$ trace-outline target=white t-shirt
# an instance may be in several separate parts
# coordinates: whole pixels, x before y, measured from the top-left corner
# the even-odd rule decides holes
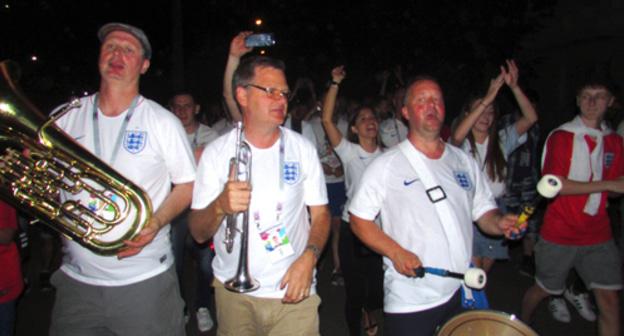
[[[212,125],[212,129],[217,132],[219,136],[223,135],[223,134],[227,133],[236,127],[234,122],[229,121],[227,118],[221,118],[216,122]]]
[[[128,179],[144,189],[151,199],[153,210],[156,210],[170,193],[172,183],[177,184],[192,182],[195,178],[195,165],[184,131],[180,122],[175,116],[155,102],[139,96],[136,107],[124,133],[115,161],[111,164],[111,158],[120,129],[128,111],[116,117],[107,117],[98,110],[98,119],[100,138],[101,154],[100,158]],[[160,230],[152,242],[137,255],[120,260],[115,256],[100,256],[68,239],[64,239],[64,259],[61,269],[69,276],[79,281],[94,285],[111,286],[119,286],[135,283],[152,277],[168,269],[174,263],[169,236],[170,228],[168,224]],[[89,151],[95,154],[93,119],[93,106],[94,96],[81,98],[81,108],[68,112],[56,124]],[[131,223],[127,222],[106,234],[105,238],[119,237]],[[84,192],[70,198],[79,200],[85,205],[89,204],[89,195]],[[71,195],[63,194],[62,198],[66,199]]]
[[[219,134],[208,126],[200,123],[197,129],[192,133],[186,133],[187,137],[192,149],[195,149],[206,145],[214,140],[219,137]]]
[[[333,168],[339,167],[342,163],[334,151],[327,137],[320,117],[316,116],[309,120],[309,124],[314,132],[316,140],[317,149],[320,160],[322,164],[325,164]],[[325,175],[325,179],[327,184],[343,182],[344,180],[344,172],[343,175],[339,177],[332,175]],[[347,121],[341,118],[337,124],[338,129],[344,134],[346,134],[347,125]]]
[[[506,189],[504,177],[496,182],[492,180],[487,173],[487,168],[485,162],[489,140],[489,136],[482,144],[475,142],[476,148],[476,156],[474,157],[477,161],[489,184],[495,199],[504,196]],[[515,124],[512,124],[499,131],[499,137],[500,147],[505,161],[514,150],[527,141],[527,137],[526,133],[519,137]],[[461,146],[462,150],[470,155],[471,149],[470,143],[468,139],[465,139]]]
[[[308,122],[304,120],[301,125],[301,132],[300,134],[307,139],[313,144],[315,148],[317,147],[316,138],[315,134],[311,126]],[[289,115],[285,121],[283,125],[283,127],[287,128],[292,130],[292,117]]]
[[[343,221],[349,222],[349,205],[354,195],[356,189],[366,168],[372,161],[382,153],[381,149],[378,146],[374,152],[370,153],[366,151],[358,144],[350,143],[344,136],[335,150],[342,161],[345,173],[345,184],[347,200],[343,211],[342,218]]]
[[[429,199],[421,179],[397,145],[381,155],[369,165],[350,204],[349,211],[360,218],[373,221],[380,212],[384,232],[403,247],[417,255],[424,266],[448,269],[457,272],[464,272],[468,267],[472,253],[473,223],[490,209],[495,209],[496,205],[486,181],[475,161],[459,149],[446,144],[444,152],[440,159],[431,160],[418,151],[414,149],[411,155],[420,155],[424,162],[445,192],[450,208],[454,210],[460,226],[461,241],[450,242],[436,211],[435,205]],[[422,278],[409,278],[397,272],[389,258],[383,257],[386,268],[384,279],[384,311],[390,313],[402,313],[422,311],[442,304],[448,300],[460,286],[461,282],[456,279],[427,275]],[[453,251],[460,249],[467,251],[463,269],[450,269],[454,259]]]
[[[406,125],[401,121],[393,117],[382,121],[379,126],[380,137],[384,145],[388,148],[392,147],[402,141],[406,139],[408,133],[408,129]]]
[[[303,252],[307,243],[310,229],[309,217],[306,206],[315,206],[327,204],[327,193],[320,163],[313,145],[296,132],[281,127],[284,144],[284,180],[280,184],[280,148],[282,141],[278,140],[274,145],[266,149],[260,149],[250,145],[252,152],[252,193],[249,211],[249,262],[251,275],[260,282],[260,288],[248,295],[267,298],[283,298],[285,290],[279,290],[279,284],[289,267]],[[222,191],[227,180],[230,158],[235,154],[236,130],[218,138],[206,147],[199,162],[197,179],[194,187],[192,209],[203,209],[215,200]],[[223,283],[236,274],[240,250],[240,233],[236,236],[232,254],[227,253],[224,246],[225,218],[214,237],[216,255],[212,264],[215,277]],[[269,252],[266,247],[266,242],[260,234],[270,228],[277,228],[279,224],[283,225],[287,237],[294,251],[292,255],[273,263],[269,259]],[[241,227],[243,215],[239,215],[239,228]],[[313,285],[312,292],[316,292]]]

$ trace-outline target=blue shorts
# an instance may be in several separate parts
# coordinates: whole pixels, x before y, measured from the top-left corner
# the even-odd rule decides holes
[[[502,237],[497,237],[486,235],[479,230],[475,224],[473,231],[474,235],[473,240],[473,251],[472,255],[475,257],[484,257],[492,259],[509,259],[508,248],[506,244],[505,245],[506,240]]]
[[[326,184],[327,189],[330,212],[332,217],[341,217],[346,200],[346,191],[344,182],[338,182],[334,183],[330,183]]]
[[[509,259],[507,242],[503,236],[491,236],[483,233],[475,224],[473,227],[473,257],[483,257],[493,259]],[[505,206],[500,198],[495,200],[496,201],[500,211],[505,214]]]

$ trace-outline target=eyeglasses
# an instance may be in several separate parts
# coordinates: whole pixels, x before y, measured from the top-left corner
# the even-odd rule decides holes
[[[588,94],[584,94],[580,96],[580,100],[585,101],[595,100],[598,101],[606,101],[611,98],[611,95],[607,93],[599,93],[594,95]]]
[[[291,93],[288,91],[278,90],[280,89],[269,87],[265,87],[253,84],[248,84],[244,85],[245,88],[252,87],[265,92],[267,96],[274,99],[278,99],[283,98],[287,100],[289,99]]]

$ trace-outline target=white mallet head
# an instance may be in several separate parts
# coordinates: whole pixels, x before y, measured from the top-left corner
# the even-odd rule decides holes
[[[562,187],[562,182],[557,176],[549,174],[545,174],[540,180],[537,185],[537,190],[540,195],[545,198],[554,198],[560,191]]]
[[[487,280],[487,276],[485,271],[479,268],[469,268],[464,275],[464,281],[465,285],[471,288],[479,290],[485,287]]]

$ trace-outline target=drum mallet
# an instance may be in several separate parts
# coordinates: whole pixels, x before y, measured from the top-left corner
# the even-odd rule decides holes
[[[518,217],[515,226],[517,229],[523,223],[527,221],[534,212],[536,208],[543,199],[551,199],[558,195],[562,187],[562,182],[556,175],[546,174],[541,178],[536,187],[538,194],[530,203],[524,205],[521,212]],[[511,239],[518,239],[522,234],[512,234]]]
[[[425,273],[427,273],[443,277],[449,277],[459,279],[464,281],[465,285],[476,290],[484,288],[487,281],[487,276],[484,270],[477,268],[470,268],[463,274],[443,269],[430,267],[419,267],[414,270],[416,273],[416,277],[421,278],[425,276]]]

